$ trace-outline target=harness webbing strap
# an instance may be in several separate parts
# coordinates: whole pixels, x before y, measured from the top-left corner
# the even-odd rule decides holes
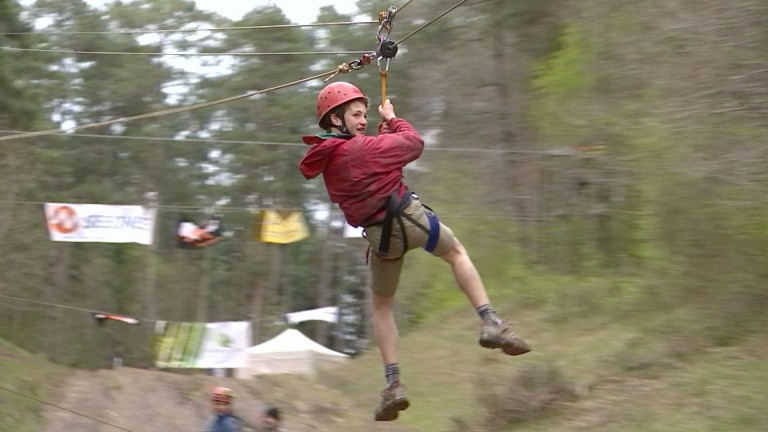
[[[388,199],[386,206],[386,211],[384,219],[382,223],[382,232],[379,246],[378,255],[382,257],[388,257],[391,237],[393,219],[397,216],[399,218],[402,211],[411,201],[412,198],[410,192],[406,192],[402,199],[398,199],[397,191],[394,191]],[[402,229],[402,222],[400,222],[401,227]],[[404,248],[407,249],[407,244]]]
[[[423,226],[420,222],[414,219],[403,211],[410,203],[412,199],[412,193],[406,192],[402,199],[398,199],[396,190],[387,200],[385,216],[382,222],[382,231],[377,254],[384,258],[388,258],[392,231],[393,222],[396,217],[402,231],[403,243],[403,255],[408,249],[407,238],[402,218],[406,219],[423,231],[429,235],[426,243],[423,247],[426,251],[432,253],[437,246],[440,234],[440,225],[439,220],[435,212],[430,208],[423,204],[429,225],[428,227]]]
[[[427,243],[425,244],[424,249],[428,252],[432,253],[436,248],[440,233],[440,224],[437,216],[432,210],[425,206],[426,210],[426,214],[429,222],[429,231]]]

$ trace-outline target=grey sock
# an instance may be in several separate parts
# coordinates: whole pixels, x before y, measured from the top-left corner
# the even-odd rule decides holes
[[[497,316],[495,311],[490,304],[486,304],[477,308],[477,312],[481,319],[485,322],[493,324],[501,324],[502,320]]]
[[[395,382],[399,381],[399,364],[393,363],[394,364],[389,364],[385,366],[385,374],[387,385],[390,385]]]

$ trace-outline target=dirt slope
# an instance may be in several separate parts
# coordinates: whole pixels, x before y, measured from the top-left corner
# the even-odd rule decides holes
[[[243,380],[126,368],[93,372],[81,371],[74,372],[59,390],[54,404],[81,414],[77,415],[54,406],[47,406],[44,410],[45,426],[42,432],[111,432],[126,429],[136,432],[198,431],[209,413],[205,393],[214,385],[225,385],[234,389],[237,395],[236,413],[249,423],[255,424],[259,410],[267,403],[276,405],[286,414],[286,420],[282,430],[286,432],[383,430],[392,431],[406,431],[396,424],[376,424],[371,421],[371,407],[356,407],[339,392],[316,384],[305,378],[293,376],[270,377],[262,379]],[[102,421],[96,421],[83,415]]]

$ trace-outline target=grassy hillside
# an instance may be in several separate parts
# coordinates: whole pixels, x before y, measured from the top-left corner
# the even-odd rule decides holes
[[[538,174],[513,178],[530,187],[505,198],[536,196],[541,208],[528,215],[538,222],[520,225],[486,216],[508,206],[495,194],[462,189],[469,159],[448,153],[447,169],[429,171],[428,197],[471,252],[496,306],[534,346],[533,353],[513,359],[477,346],[478,321],[443,264],[424,253],[410,255],[398,297],[403,318],[400,364],[413,406],[394,424],[376,424],[370,421],[385,379],[375,347],[341,370],[328,371],[315,379],[285,376],[245,381],[132,369],[87,372],[61,369],[0,341],[0,386],[139,432],[196,430],[206,415],[205,389],[223,382],[238,391],[238,413],[251,420],[263,402],[277,404],[286,414],[285,431],[540,432],[748,432],[768,430],[768,334],[765,258],[768,254],[765,103],[767,84],[765,49],[766,3],[758,0],[617,2],[613,0],[569,2],[475,2],[496,12],[502,25],[479,29],[474,41],[462,39],[466,53],[419,65],[419,73],[451,88],[448,107],[460,107],[450,133],[470,133],[474,143],[494,138],[501,123],[494,116],[507,100],[474,98],[479,82],[491,93],[508,81],[498,49],[518,65],[517,41],[525,39],[501,12],[547,4],[551,10],[531,15],[530,30],[554,21],[547,53],[525,56],[531,71],[519,71],[520,113],[511,111],[528,149],[602,148],[594,157],[525,159],[541,166]],[[97,431],[109,427],[0,389],[0,431]],[[504,189],[505,183],[494,182],[502,171],[519,172],[524,164],[516,159],[482,176],[472,172],[489,189]],[[468,67],[469,50],[486,60],[470,63],[498,71],[498,83]],[[490,45],[483,35],[503,36]],[[441,167],[436,154],[424,160]],[[497,166],[474,155],[481,166]],[[448,67],[460,61],[461,73]]]
[[[401,341],[402,376],[412,400],[412,407],[393,424],[376,424],[370,420],[384,381],[377,351],[365,353],[343,369],[325,372],[315,379],[299,377],[270,377],[249,381],[223,379],[238,392],[238,413],[251,422],[265,401],[282,407],[287,417],[285,431],[348,431],[371,430],[408,431],[620,431],[751,431],[768,429],[768,416],[763,409],[768,401],[768,335],[747,335],[729,346],[719,346],[695,331],[682,331],[674,323],[684,322],[685,307],[674,313],[626,313],[622,320],[597,308],[594,314],[564,319],[561,315],[539,310],[515,315],[503,300],[499,307],[534,344],[534,353],[514,358],[477,347],[477,318],[465,307],[425,321]],[[91,372],[66,370],[0,342],[0,374],[2,386],[137,432],[195,430],[207,414],[205,390],[221,380],[202,375],[187,375],[127,368]],[[104,424],[4,391],[0,395],[0,430],[28,431],[107,430]]]
[[[52,364],[39,356],[32,355],[0,339],[0,396],[0,430],[4,431],[27,432],[38,432],[41,427],[41,413],[44,406],[38,402],[26,397],[20,396],[14,392],[44,400],[54,395],[53,389],[59,386],[67,372],[64,368]]]
[[[760,334],[737,346],[715,347],[696,335],[664,331],[667,318],[648,314],[628,317],[623,321],[604,320],[597,316],[571,320],[566,325],[554,325],[541,313],[526,313],[516,318],[520,331],[533,340],[535,352],[515,359],[476,346],[476,320],[469,313],[457,312],[426,324],[422,329],[404,338],[401,342],[403,377],[412,399],[412,406],[400,419],[411,431],[571,431],[578,430],[601,431],[752,431],[768,429],[768,416],[761,408],[768,400],[763,389],[768,387],[768,337]],[[327,379],[338,383],[345,392],[369,407],[375,406],[377,393],[384,381],[376,353],[356,361],[352,368],[332,374]]]
[[[178,373],[130,368],[91,371],[68,369],[53,365],[43,359],[24,352],[4,341],[0,341],[0,386],[8,390],[0,390],[0,431],[37,432],[130,430],[136,432],[198,431],[210,413],[208,402],[208,391],[215,385],[224,385],[233,388],[236,394],[236,413],[250,425],[257,424],[259,414],[266,404],[277,406],[286,414],[285,431],[298,431],[379,430],[371,424],[369,412],[357,408],[353,398],[338,391],[332,383],[311,380],[300,376],[267,377],[253,380],[239,380],[232,378],[215,378],[192,371]],[[383,430],[406,431],[402,425],[387,425]]]

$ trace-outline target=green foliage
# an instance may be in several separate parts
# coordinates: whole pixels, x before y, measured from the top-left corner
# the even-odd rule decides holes
[[[764,258],[768,250],[763,111],[766,83],[758,28],[765,28],[764,6],[746,0],[735,3],[724,16],[685,1],[619,4],[604,0],[578,2],[493,0],[461,7],[406,41],[391,66],[388,92],[400,114],[424,133],[428,146],[418,163],[406,170],[407,181],[458,235],[477,265],[494,302],[512,313],[530,307],[546,312],[548,325],[567,325],[583,314],[605,321],[650,311],[684,317],[684,327],[715,346],[737,345],[764,324],[758,317],[766,305]],[[3,144],[0,215],[4,254],[2,292],[140,316],[154,307],[157,317],[172,319],[238,319],[255,315],[257,292],[265,299],[259,322],[268,322],[286,309],[319,306],[347,290],[359,295],[366,289],[356,248],[346,248],[323,268],[332,240],[320,236],[314,225],[312,238],[280,250],[253,241],[253,211],[265,208],[302,209],[327,201],[321,181],[306,182],[296,170],[300,135],[317,133],[313,110],[319,80],[228,104],[93,131],[99,134],[158,137],[131,141],[66,135]],[[371,49],[375,25],[339,26],[326,30],[291,28],[145,37],[126,34],[68,34],[75,31],[287,24],[290,20],[275,5],[259,6],[237,22],[199,10],[191,0],[114,2],[101,11],[82,1],[42,0],[22,8],[17,2],[0,1],[2,27],[11,31],[29,31],[35,18],[51,23],[49,35],[2,35],[4,46],[59,50],[63,53],[0,52],[0,127],[31,129],[112,119],[260,90],[334,68],[351,56],[269,56],[205,58],[192,73],[158,57],[73,54],[70,50],[249,52]],[[152,252],[133,245],[51,245],[40,224],[40,202],[144,203],[146,191],[160,193],[159,241]],[[74,311],[58,313],[46,309],[25,313],[3,310],[13,323],[0,333],[69,364],[99,368],[110,349],[90,352],[119,336],[127,346],[145,346],[142,332],[108,333]],[[444,312],[466,308],[466,299],[442,261],[416,250],[409,256],[398,296],[409,330],[440,319]],[[204,253],[177,250],[172,234],[178,217],[186,212],[201,220],[219,209],[235,236]],[[398,15],[392,37],[397,40],[446,7],[443,1],[413,2]],[[375,64],[336,79],[353,81],[376,102],[381,88]],[[372,18],[392,4],[361,0],[360,12]],[[320,11],[318,22],[351,20],[328,6]],[[230,141],[217,143],[160,141],[177,136]],[[268,141],[298,145],[241,144],[235,141]],[[144,362],[142,349],[134,349],[130,362]],[[58,324],[49,336],[42,330],[50,319]],[[685,26],[669,24],[670,17],[686,17]],[[317,282],[326,276],[329,290],[321,292]]]
[[[559,145],[573,145],[582,140],[578,133],[584,133],[588,130],[579,126],[577,113],[582,112],[586,94],[596,84],[597,78],[594,71],[590,70],[592,59],[590,44],[580,29],[575,24],[562,28],[557,39],[556,50],[545,59],[536,67],[531,85],[537,99],[531,110],[534,125],[543,134],[543,138]]]
[[[40,357],[23,351],[0,338],[0,370],[2,370],[2,380],[0,384],[4,389],[0,389],[0,429],[27,432],[39,431],[42,425],[41,418],[42,405],[38,402],[27,397],[45,400],[52,394],[52,390],[59,385],[64,376],[65,371],[60,367],[52,364]]]
[[[21,51],[17,52],[2,50],[0,54],[0,129],[25,129],[33,126],[41,113],[37,110],[39,101],[34,86],[35,79],[39,78],[42,73],[42,64],[36,54]],[[3,32],[22,33],[31,31],[31,26],[20,18],[21,7],[15,0],[1,0],[0,5],[0,28]],[[25,49],[31,47],[35,39],[25,34],[1,34],[0,39],[0,44],[5,47]],[[21,75],[27,76],[29,80],[20,80],[16,78]]]

